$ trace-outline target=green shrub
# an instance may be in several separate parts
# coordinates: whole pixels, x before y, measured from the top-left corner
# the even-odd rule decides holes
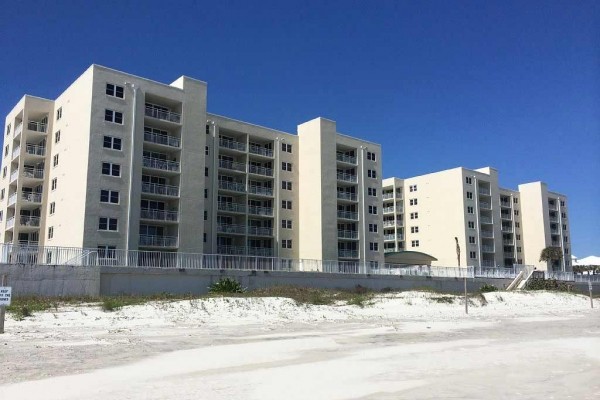
[[[212,283],[209,287],[209,293],[214,294],[242,293],[245,291],[245,290],[238,281],[230,278],[221,278],[216,282]]]
[[[120,309],[125,305],[124,301],[118,298],[108,297],[109,298],[104,298],[102,301],[102,310],[106,312],[110,312],[115,311]]]
[[[561,282],[554,279],[547,280],[540,278],[530,278],[526,286],[526,290],[539,290],[562,291],[569,291],[569,286],[565,282]]]
[[[440,296],[438,297],[432,297],[431,299],[436,302],[439,303],[453,304],[454,302],[454,297],[450,296]]]
[[[498,288],[493,285],[485,283],[485,284],[482,285],[480,289],[480,292],[484,293],[489,292],[493,292],[498,291]]]

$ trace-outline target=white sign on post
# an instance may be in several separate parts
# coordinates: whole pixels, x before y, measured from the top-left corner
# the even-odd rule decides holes
[[[0,285],[0,306],[9,306],[11,303],[11,287],[1,287]]]

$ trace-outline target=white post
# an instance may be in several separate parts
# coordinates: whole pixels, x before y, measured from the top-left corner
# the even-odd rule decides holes
[[[588,281],[588,285],[589,291],[590,303],[592,309],[593,307],[593,300],[592,289],[592,285],[591,281],[592,280]]]
[[[1,305],[3,306],[0,306],[0,334],[4,333],[5,313],[5,306]],[[3,274],[1,279],[0,286],[1,287],[5,287],[7,284],[7,275]]]

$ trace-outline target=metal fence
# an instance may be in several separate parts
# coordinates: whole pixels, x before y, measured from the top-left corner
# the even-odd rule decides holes
[[[379,264],[371,262],[299,259],[286,259],[274,257],[239,255],[214,255],[210,254],[132,250],[128,251],[104,247],[92,249],[69,247],[38,246],[29,244],[6,244],[0,244],[0,263],[11,264],[65,265],[74,266],[103,266],[174,269],[239,270],[270,271],[290,271],[355,274],[463,278],[493,278],[514,279],[522,271],[529,273],[534,267],[521,265],[508,268],[418,266],[411,266],[392,264]],[[545,272],[546,279],[555,279],[563,281],[586,282],[600,282],[600,275],[578,275],[571,272]]]

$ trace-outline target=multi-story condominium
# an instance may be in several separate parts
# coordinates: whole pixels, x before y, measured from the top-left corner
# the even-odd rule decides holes
[[[570,270],[566,196],[546,191],[546,185],[540,182],[520,185],[518,191],[501,188],[498,184],[498,172],[488,167],[475,170],[457,168],[405,179],[392,178],[384,179],[382,192],[384,213],[384,252],[411,250],[427,253],[437,258],[433,265],[453,265],[485,267],[510,266],[517,264],[533,265],[541,269]],[[540,252],[548,246],[561,247],[564,256],[561,262],[545,263],[539,262]]]
[[[114,249],[213,254],[255,255],[292,259],[342,260],[350,262],[383,262],[383,236],[381,232],[381,150],[380,145],[338,134],[335,122],[319,118],[300,125],[296,135],[206,113],[207,85],[203,82],[183,76],[170,84],[163,84],[93,64],[55,100],[25,96],[6,117],[0,200],[0,242],[13,244],[89,248],[106,253]]]

